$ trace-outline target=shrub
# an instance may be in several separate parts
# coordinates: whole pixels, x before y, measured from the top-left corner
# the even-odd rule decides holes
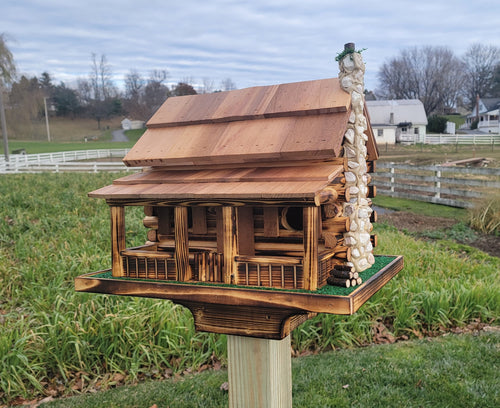
[[[492,194],[482,201],[469,211],[468,218],[468,222],[471,227],[477,230],[485,233],[496,234],[500,234],[500,193]]]
[[[447,118],[442,116],[435,115],[428,117],[428,121],[427,130],[430,133],[443,133],[447,130],[446,129]]]

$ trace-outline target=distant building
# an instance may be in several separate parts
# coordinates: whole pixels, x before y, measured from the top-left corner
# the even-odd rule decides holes
[[[125,118],[125,119],[121,121],[122,129],[125,130],[140,129],[144,128],[144,121],[135,120],[131,120],[127,118]]]
[[[465,125],[462,126],[462,128],[470,129],[475,120],[479,119],[477,127],[478,130],[485,133],[500,133],[499,116],[500,98],[478,98],[476,105],[472,112],[467,116]]]
[[[423,105],[420,100],[412,99],[410,100],[367,100],[366,104],[371,124],[377,143],[382,144],[393,144],[403,142],[423,142],[426,134],[427,119]]]

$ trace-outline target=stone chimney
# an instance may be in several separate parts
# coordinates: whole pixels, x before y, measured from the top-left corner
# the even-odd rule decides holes
[[[343,215],[350,218],[350,230],[344,234],[345,245],[351,248],[352,264],[358,272],[362,271],[370,267],[375,261],[373,254],[373,247],[370,240],[370,233],[372,229],[370,218],[372,213],[371,202],[367,197],[370,177],[367,173],[367,166],[366,161],[367,153],[366,142],[369,137],[364,133],[367,129],[367,120],[364,114],[364,76],[365,66],[360,52],[356,52],[354,43],[347,43],[339,61],[339,78],[342,89],[351,94],[351,111],[344,139],[344,154],[348,160],[348,169],[345,173],[346,187],[349,189],[351,200],[343,206]]]

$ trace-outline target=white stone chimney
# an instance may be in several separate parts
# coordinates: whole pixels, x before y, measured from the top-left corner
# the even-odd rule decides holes
[[[344,234],[345,245],[351,248],[351,262],[358,273],[370,267],[375,261],[373,254],[373,248],[370,238],[372,228],[370,217],[372,213],[371,202],[367,197],[370,177],[367,173],[367,166],[366,161],[367,153],[366,142],[368,138],[365,132],[367,128],[367,120],[364,114],[364,76],[365,66],[360,52],[355,51],[354,43],[347,43],[339,61],[339,78],[342,89],[351,94],[351,111],[344,139],[344,154],[348,160],[348,171],[345,172],[346,186],[349,190],[351,198],[349,202],[344,204],[343,212],[350,220],[350,230]]]

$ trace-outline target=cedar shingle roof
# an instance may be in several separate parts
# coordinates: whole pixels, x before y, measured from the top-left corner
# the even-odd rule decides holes
[[[269,86],[257,87],[218,93],[169,98],[148,122],[146,132],[124,158],[126,165],[153,167],[148,171],[116,180],[113,184],[90,193],[91,197],[105,198],[111,202],[140,203],[145,200],[168,203],[219,200],[280,202],[314,203],[323,189],[344,171],[346,164],[342,157],[342,145],[350,112],[351,96],[341,89],[337,78]],[[378,155],[372,132],[369,127],[367,147],[369,159],[374,161]]]
[[[322,159],[337,157],[341,154],[341,146],[349,113],[350,95],[339,88],[338,78],[251,88],[218,93],[169,98],[147,124],[148,129],[123,160],[126,164],[132,166],[166,166],[247,163],[267,161]]]

